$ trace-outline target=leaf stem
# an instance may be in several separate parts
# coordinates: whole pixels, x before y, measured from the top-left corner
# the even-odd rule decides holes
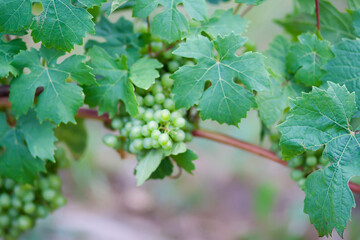
[[[316,11],[317,27],[317,31],[320,32],[320,17],[319,4],[319,0],[315,0]]]
[[[242,17],[244,17],[254,6],[255,5],[250,5],[239,15]]]
[[[242,3],[238,3],[236,7],[233,12],[233,15],[236,15],[240,9],[242,5]]]

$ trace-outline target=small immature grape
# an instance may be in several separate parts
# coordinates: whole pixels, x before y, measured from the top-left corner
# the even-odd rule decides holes
[[[170,61],[167,65],[169,71],[173,73],[178,70],[178,69],[180,66],[178,62],[176,61]]]
[[[0,207],[4,209],[5,208],[7,208],[11,206],[11,199],[9,195],[5,193],[4,193],[0,195]]]
[[[25,213],[29,214],[33,214],[36,210],[36,205],[34,203],[30,202],[25,204],[23,209]]]
[[[146,149],[151,149],[152,147],[152,140],[154,139],[150,138],[145,138],[143,141],[143,147]]]
[[[128,137],[129,135],[129,131],[127,131],[124,127],[122,130],[121,128],[120,135],[120,136],[124,137]]]
[[[124,129],[125,129],[129,132],[130,132],[133,126],[134,125],[130,122],[127,122],[125,125]]]
[[[295,169],[296,170],[292,170],[290,175],[293,180],[296,181],[297,181],[303,178],[303,172],[301,170]]]
[[[193,137],[191,133],[187,132],[185,134],[185,140],[183,141],[188,142],[192,141]]]
[[[151,91],[153,95],[155,95],[159,93],[163,93],[163,88],[161,84],[157,82],[153,87]]]
[[[165,109],[161,111],[161,116],[160,114],[161,120],[165,122],[170,120],[171,114],[169,110]]]
[[[53,201],[53,205],[57,208],[59,208],[67,204],[65,203],[67,202],[65,198],[61,195],[57,195]]]
[[[130,137],[131,139],[135,139],[141,137],[142,131],[141,133],[142,128],[139,126],[134,126],[130,132]]]
[[[161,108],[163,107],[159,104],[154,104],[156,105],[153,105],[152,109],[155,111],[163,109]]]
[[[161,132],[157,129],[156,129],[152,131],[151,136],[154,140],[158,140],[160,135],[161,135]]]
[[[149,94],[145,96],[144,100],[143,100],[145,105],[149,107],[153,106],[155,104],[155,100],[154,96],[153,96]]]
[[[145,103],[142,101],[144,101],[143,97],[139,95],[136,95],[136,100],[139,106],[141,106]]]
[[[143,120],[147,122],[151,121],[151,119],[152,121],[154,117],[154,113],[153,110],[149,109],[147,110],[146,110],[143,116]]]
[[[178,111],[174,111],[176,112],[171,113],[171,120],[173,120],[177,118],[181,118],[182,116],[182,114]]]
[[[173,145],[171,140],[169,140],[166,144],[162,146],[165,150],[171,150]]]
[[[158,104],[160,104],[164,103],[165,99],[165,95],[162,93],[157,93],[155,96],[155,102]]]
[[[312,167],[317,165],[317,158],[314,156],[308,156],[306,159],[306,165]]]
[[[119,130],[123,128],[124,127],[124,123],[123,122],[120,118],[116,117],[117,118],[112,119],[111,123],[111,127],[116,130]]]
[[[305,186],[306,179],[305,178],[301,178],[301,179],[297,181],[298,187],[303,190]]]
[[[294,168],[296,168],[302,166],[304,162],[304,158],[300,156],[296,157],[295,157],[289,160],[289,164],[288,162],[289,167]]]
[[[42,192],[42,196],[45,200],[49,202],[53,200],[54,199],[56,195],[56,191],[52,189],[47,189]]]
[[[172,58],[173,57],[173,53],[172,55],[171,51],[167,51],[163,53],[163,57],[168,60]]]
[[[161,110],[157,110],[156,112],[155,110],[154,116],[154,120],[158,122],[162,121],[161,120]]]
[[[165,108],[171,111],[175,109],[175,105],[174,101],[170,99],[166,99],[163,105],[164,105]]]
[[[11,204],[13,208],[20,209],[22,206],[22,202],[17,197],[13,197],[11,201],[12,202]]]
[[[176,142],[183,142],[185,139],[185,132],[179,129],[178,130],[172,131],[171,134],[171,138]]]
[[[26,193],[22,198],[23,202],[30,202],[34,200],[35,199],[35,195],[34,192],[30,191]]]
[[[14,188],[15,184],[14,180],[7,178],[5,181],[4,185],[6,189],[10,190]]]
[[[174,82],[174,80],[170,78],[170,74],[168,73],[166,73],[162,75],[161,79],[161,83],[164,87],[169,88],[171,88],[173,86]]]
[[[10,224],[10,220],[9,216],[5,214],[1,214],[0,217],[0,227],[5,227],[9,225]]]
[[[137,151],[141,151],[143,148],[143,140],[139,139],[135,139],[132,143],[132,144]]]
[[[55,189],[60,189],[62,184],[62,182],[59,176],[58,176],[54,174],[51,175],[50,176],[49,174],[48,179],[50,183],[50,186]]]
[[[49,210],[47,208],[42,205],[38,205],[36,209],[36,215],[40,218],[44,218],[49,214]]]
[[[149,137],[151,134],[151,130],[150,130],[148,125],[143,125],[145,126],[142,126],[141,130],[141,134],[145,137]]]
[[[103,143],[109,147],[116,148],[119,144],[118,138],[115,136],[110,134],[106,134],[102,139]]]
[[[161,146],[157,140],[153,139],[152,140],[152,147],[155,148],[155,149],[160,147]]]
[[[183,128],[186,124],[186,120],[185,119],[181,117],[182,118],[177,118],[173,120],[174,126],[179,128]]]
[[[161,133],[158,139],[159,144],[163,146],[164,146],[168,143],[170,139],[169,140],[169,135],[167,133],[163,133],[162,135]]]
[[[148,128],[151,132],[152,131],[156,129],[158,129],[158,123],[155,121],[151,121],[149,122],[148,123]]]
[[[33,223],[30,217],[23,215],[19,217],[17,221],[18,223],[18,227],[19,229],[24,231],[29,229],[31,228]]]

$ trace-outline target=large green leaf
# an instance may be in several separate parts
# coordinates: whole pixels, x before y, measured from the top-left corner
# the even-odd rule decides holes
[[[15,34],[29,27],[32,17],[32,4],[30,0],[0,0],[0,32],[4,32],[10,34]]]
[[[199,103],[200,116],[204,119],[212,119],[222,123],[226,123],[236,125],[246,116],[247,111],[256,106],[252,90],[260,91],[268,89],[270,85],[268,75],[264,63],[264,57],[258,53],[246,53],[240,57],[235,55],[236,50],[244,44],[245,39],[237,35],[232,34],[223,38],[219,37],[211,43],[207,38],[199,36],[198,38],[189,39],[178,48],[173,53],[185,57],[198,59],[198,64],[194,66],[185,66],[179,69],[172,77],[175,81],[174,90],[173,88],[175,104],[177,108],[188,108],[193,105]],[[204,93],[204,88],[207,81],[211,81],[211,85]],[[246,89],[235,82],[235,78],[238,79],[245,85]],[[214,56],[213,51],[214,46],[218,53],[218,56]]]
[[[26,49],[26,45],[21,39],[17,39],[7,42],[5,42],[0,39],[0,78],[2,78],[8,76],[10,72],[12,75],[17,75],[17,71],[10,63],[15,55],[19,53],[21,51],[19,50],[24,50]]]
[[[187,11],[191,18],[198,20],[203,20],[206,15],[206,5],[204,0],[170,0],[172,1],[164,0],[136,0],[134,5],[133,12],[134,16],[137,17],[144,18],[148,16],[160,5],[164,6],[164,10],[155,16],[151,24],[151,30],[154,35],[158,36],[162,39],[166,41],[171,42],[181,39],[184,33],[188,32],[188,22],[186,18],[177,8],[178,5],[182,3]]]
[[[177,164],[178,165],[186,171],[191,174],[193,174],[194,169],[195,171],[195,166],[193,162],[194,161],[198,159],[198,156],[192,151],[188,149],[187,150],[186,152],[171,156],[171,157]]]
[[[66,51],[73,49],[74,44],[82,45],[86,33],[94,33],[94,24],[92,21],[92,15],[86,11],[86,10],[72,5],[70,0],[41,0],[44,9],[40,16],[35,18],[31,26],[32,32],[31,34],[35,42],[40,42],[47,47],[54,47]]]
[[[323,40],[319,40],[315,35],[307,34],[303,34],[298,37],[299,42],[292,45],[289,52],[287,56],[286,62],[287,68],[291,73],[295,74],[295,78],[298,83],[301,83],[307,86],[318,86],[322,84],[321,78],[325,72],[321,68],[327,61],[333,57],[333,56],[329,48],[330,44],[328,41]]]
[[[83,62],[84,57],[74,55],[59,64],[56,63],[55,59],[50,59],[48,52],[54,53],[54,49],[49,49],[43,48],[39,51],[32,49],[29,51],[23,51],[14,58],[12,65],[17,68],[22,72],[25,67],[30,73],[24,72],[10,82],[10,102],[12,103],[14,113],[18,116],[27,113],[29,109],[33,107],[36,89],[40,87],[44,88],[38,99],[35,109],[41,122],[47,119],[52,121],[57,124],[64,122],[75,122],[74,116],[77,112],[80,106],[83,104],[82,89],[74,83],[67,83],[66,80],[71,79],[79,81],[79,83],[86,83],[90,84],[94,82],[93,77],[90,72],[91,69],[85,66]],[[44,60],[51,60],[44,67],[41,62],[41,56]],[[55,51],[55,55],[61,55]]]
[[[28,127],[24,126],[24,129],[20,126],[13,128],[7,124],[5,114],[0,113],[0,146],[5,150],[0,156],[0,175],[6,177],[12,178],[18,182],[25,183],[23,182],[31,183],[38,176],[39,172],[45,172],[45,161],[33,156],[29,150],[28,147],[37,155],[42,155],[43,151],[52,151],[40,148],[43,141],[50,140],[44,147],[51,145],[54,140],[47,131],[52,131],[51,127],[46,126],[49,123],[45,123],[45,126],[41,126],[38,122],[35,127],[46,127],[43,129],[33,130],[34,136],[29,136],[30,132]],[[36,119],[33,114],[21,118],[21,121],[30,121],[30,123],[35,123]],[[26,143],[31,145],[27,147]],[[23,136],[25,132],[26,136]]]
[[[264,53],[266,57],[265,62],[266,66],[271,69],[271,71],[278,75],[282,76],[286,76],[288,73],[286,67],[286,58],[291,45],[290,41],[285,38],[284,36],[280,35],[279,35],[275,37],[275,38],[269,45],[269,49]]]
[[[358,0],[347,0],[347,4],[349,9],[352,10],[356,10],[360,8],[360,1]]]
[[[335,57],[327,63],[324,67],[327,73],[323,78],[324,83],[325,82],[329,81],[341,84],[345,84],[347,88],[350,92],[355,92],[356,96],[356,101],[358,108],[360,105],[360,68],[359,70],[360,62],[360,40],[352,40],[344,39],[341,43],[331,48],[332,51],[335,55]]]
[[[134,85],[143,89],[149,89],[151,85],[155,83],[155,79],[159,77],[160,75],[158,71],[156,69],[160,68],[163,66],[160,62],[155,59],[151,59],[145,57],[140,59],[133,64],[130,69],[130,78]]]
[[[336,84],[329,82],[329,87],[326,91],[315,87],[311,93],[304,93],[302,97],[294,101],[288,117],[285,122],[278,127],[282,135],[280,143],[283,155],[288,159],[302,153],[306,150],[314,151],[325,146],[323,155],[331,160],[331,165],[322,170],[319,170],[311,174],[306,181],[305,192],[306,194],[304,211],[309,214],[311,222],[313,223],[318,231],[320,236],[330,235],[334,227],[341,237],[350,216],[351,208],[355,206],[354,198],[348,186],[348,183],[351,177],[360,175],[360,138],[357,132],[353,131],[350,125],[350,121],[357,109],[355,101],[355,93],[349,93],[345,86],[340,86]]]

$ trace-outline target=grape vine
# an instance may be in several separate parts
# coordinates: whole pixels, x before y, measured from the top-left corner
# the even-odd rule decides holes
[[[103,143],[121,154],[125,152],[136,155],[138,163],[134,171],[138,186],[151,179],[173,178],[173,166],[193,174],[198,156],[186,146],[193,136],[206,138],[251,152],[291,168],[290,176],[305,193],[304,209],[320,236],[330,236],[334,229],[342,237],[355,203],[353,192],[360,193],[360,186],[350,181],[354,176],[360,176],[360,83],[360,39],[360,1],[346,0],[346,12],[339,11],[329,0],[295,0],[293,12],[275,21],[286,32],[274,38],[265,52],[257,52],[255,47],[244,35],[249,23],[245,18],[247,13],[266,0],[233,0],[234,9],[216,10],[210,17],[207,10],[208,4],[218,4],[221,0],[177,0],[173,1],[159,0],[86,0],[41,0],[35,3],[29,0],[3,0],[0,4],[0,204],[2,211],[0,215],[0,235],[7,239],[16,239],[23,232],[34,226],[37,219],[67,203],[61,192],[61,181],[57,174],[57,169],[67,157],[65,151],[72,159],[79,159],[86,147],[86,131],[83,118],[103,120],[105,127],[114,132],[103,137]],[[219,123],[237,126],[252,108],[257,110],[262,124],[261,138],[270,140],[272,148],[266,149],[217,133],[200,129],[201,121],[209,119]],[[75,45],[82,45],[83,54],[72,54]],[[115,23],[108,20],[109,14],[117,14],[121,16]],[[132,11],[132,21],[123,17],[121,11]],[[40,45],[30,49],[29,41]],[[94,38],[84,40],[87,34],[94,34]],[[25,41],[28,32],[32,39]]]

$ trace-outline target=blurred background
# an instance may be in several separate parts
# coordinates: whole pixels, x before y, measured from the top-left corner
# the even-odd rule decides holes
[[[113,150],[102,144],[101,138],[107,131],[100,122],[86,120],[89,138],[86,154],[78,161],[72,163],[70,169],[60,173],[64,182],[63,190],[68,199],[68,204],[48,218],[40,221],[35,229],[22,238],[28,240],[145,240],[218,240],[309,239],[318,239],[316,232],[309,222],[308,216],[303,213],[303,204],[304,194],[290,178],[288,169],[270,161],[243,151],[202,139],[195,139],[188,146],[200,156],[196,162],[196,170],[193,176],[185,173],[177,180],[168,179],[157,181],[151,180],[140,187],[136,187],[136,180],[132,173],[137,160],[132,156],[123,159]],[[252,9],[246,16],[250,23],[246,34],[252,42],[256,43],[260,51],[266,50],[268,45],[283,30],[271,20],[284,17],[292,8],[292,0],[269,0],[263,4]],[[213,122],[202,122],[200,127],[225,133],[252,143],[269,147],[267,143],[260,143],[260,121],[256,112],[252,110],[238,127],[221,126]],[[344,236],[345,239],[360,239],[360,209],[354,209],[352,215],[352,220]],[[110,20],[115,21],[122,15],[131,20],[131,11],[125,11],[111,15]],[[231,2],[218,5],[209,5],[210,14],[217,7],[228,9],[235,6]],[[335,1],[341,8],[345,1]],[[328,239],[340,239],[335,232],[333,237]],[[77,47],[74,52],[82,52],[81,47]],[[33,45],[28,37],[28,46]]]

